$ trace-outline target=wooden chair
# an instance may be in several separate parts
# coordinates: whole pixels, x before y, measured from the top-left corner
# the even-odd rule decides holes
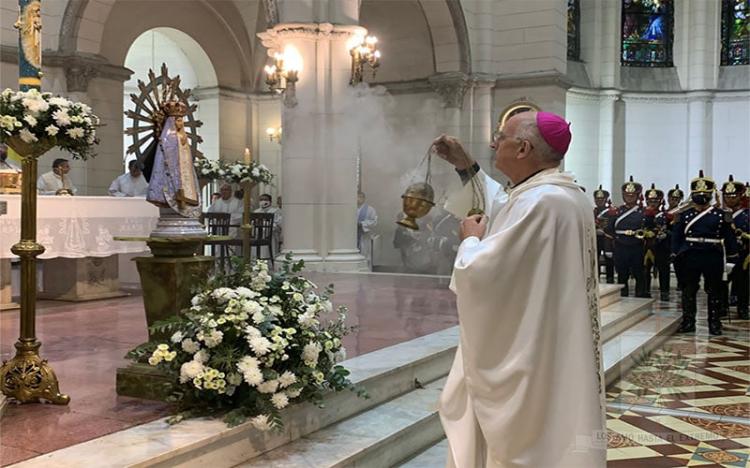
[[[270,260],[271,266],[274,267],[274,251],[273,243],[274,217],[274,213],[250,213],[250,224],[252,225],[250,247],[255,247],[255,254],[257,259],[266,259]],[[261,251],[264,246],[268,247],[269,257],[261,257]]]
[[[206,228],[209,235],[218,235],[225,236],[229,235],[230,222],[231,216],[229,213],[203,213],[202,218],[202,222]],[[229,256],[229,247],[224,241],[206,241],[206,245],[210,247],[211,256],[216,257],[216,252],[218,249],[219,255],[218,261],[222,269],[225,269],[225,265],[228,261]]]

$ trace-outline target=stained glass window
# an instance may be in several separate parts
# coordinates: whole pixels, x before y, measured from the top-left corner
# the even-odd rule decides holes
[[[673,66],[672,57],[673,27],[673,7],[672,0],[622,0],[621,50],[621,65],[628,66],[655,67],[669,67]]]
[[[567,58],[570,60],[580,60],[580,0],[567,0]]]
[[[750,0],[722,0],[722,32],[721,65],[746,65],[750,64],[750,23],[747,16],[750,15]]]

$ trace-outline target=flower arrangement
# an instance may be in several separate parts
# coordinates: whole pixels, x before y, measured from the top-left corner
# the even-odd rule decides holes
[[[350,330],[344,323],[346,308],[334,309],[331,302],[332,286],[319,293],[316,286],[299,274],[303,267],[303,262],[294,263],[288,255],[281,270],[271,273],[265,260],[248,265],[236,260],[234,272],[213,277],[192,297],[192,306],[179,316],[154,324],[150,329],[165,339],[150,341],[129,352],[127,357],[162,369],[173,383],[172,401],[177,403],[178,413],[169,420],[173,423],[186,417],[224,413],[224,421],[233,426],[249,419],[254,428],[265,430],[282,427],[279,411],[295,402],[310,401],[318,405],[327,391],[353,390],[366,397],[364,390],[357,390],[348,378],[349,372],[338,363],[346,357],[342,339]]]
[[[16,91],[6,88],[0,95],[0,142],[6,143],[24,156],[43,153],[52,147],[58,147],[72,154],[74,158],[85,160],[94,156],[92,148],[98,141],[96,134],[96,128],[100,123],[99,119],[88,105],[33,89],[26,91]]]
[[[269,169],[264,165],[256,162],[250,164],[238,161],[230,163],[220,160],[210,160],[206,158],[198,158],[194,163],[198,177],[203,178],[223,180],[232,183],[238,184],[248,182],[270,184],[273,180],[273,175]]]

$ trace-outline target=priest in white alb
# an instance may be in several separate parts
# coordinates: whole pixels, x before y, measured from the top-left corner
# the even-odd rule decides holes
[[[433,142],[436,153],[454,165],[465,186],[447,199],[446,209],[462,219],[462,239],[454,266],[451,288],[456,294],[460,327],[460,343],[440,401],[440,415],[449,443],[448,466],[461,468],[510,467],[548,468],[555,467],[590,468],[606,466],[606,442],[598,301],[596,233],[591,206],[572,174],[561,172],[559,167],[571,141],[569,125],[558,115],[544,112],[525,112],[511,117],[493,139],[494,163],[513,183],[506,195],[501,185],[484,173],[454,137],[442,136]],[[471,209],[481,209],[485,215],[466,216]]]
[[[117,177],[111,184],[109,188],[109,192],[111,196],[120,197],[145,197],[148,190],[148,183],[143,175],[138,162],[132,159],[128,164],[128,172]]]

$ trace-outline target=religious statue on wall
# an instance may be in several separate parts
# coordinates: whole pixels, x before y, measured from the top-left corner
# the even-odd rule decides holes
[[[24,7],[17,21],[13,26],[20,31],[20,42],[27,61],[36,68],[41,68],[42,53],[41,48],[41,30],[42,26],[41,17],[41,5],[40,1],[32,1]]]
[[[149,69],[149,83],[138,80],[140,95],[130,94],[136,109],[127,111],[125,115],[132,119],[133,127],[126,129],[126,135],[131,136],[133,141],[127,152],[135,154],[144,176],[148,182],[147,201],[159,207],[162,214],[160,221],[152,235],[157,237],[205,235],[204,229],[197,220],[201,215],[200,188],[193,160],[203,155],[196,147],[202,140],[195,130],[203,124],[193,118],[197,105],[188,103],[190,90],[180,90],[180,76],[170,78],[164,63],[158,77]]]

